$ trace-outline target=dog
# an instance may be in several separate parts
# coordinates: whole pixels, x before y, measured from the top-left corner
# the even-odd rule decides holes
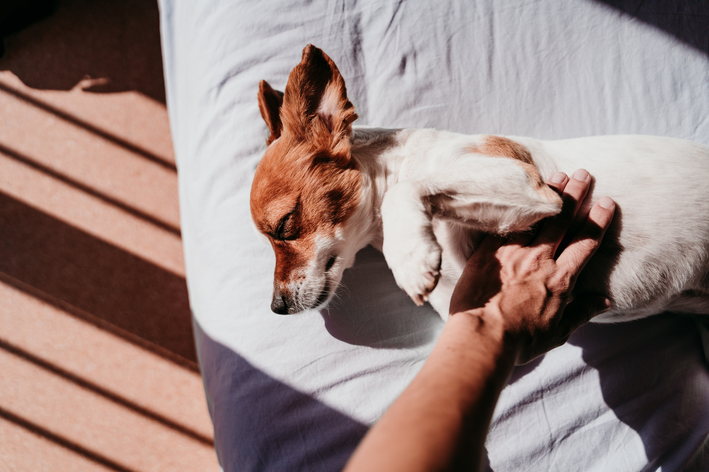
[[[258,231],[270,240],[276,260],[271,311],[282,315],[323,307],[333,298],[345,269],[352,266],[357,252],[369,244],[382,251],[398,285],[420,306],[427,300],[445,320],[454,286],[482,233],[506,234],[527,231],[537,222],[561,212],[561,197],[543,182],[555,172],[586,168],[596,179],[580,211],[589,210],[596,195],[613,197],[617,213],[599,249],[579,277],[574,291],[600,293],[611,299],[611,309],[593,319],[597,322],[629,321],[668,310],[695,314],[709,313],[709,147],[678,139],[644,136],[609,136],[546,141],[523,137],[467,135],[429,129],[391,129],[352,127],[358,116],[347,95],[344,79],[333,61],[321,50],[309,44],[303,51],[302,60],[290,73],[284,94],[275,90],[265,81],[259,82],[258,107],[268,128],[267,149],[256,170],[250,196],[251,217]]]

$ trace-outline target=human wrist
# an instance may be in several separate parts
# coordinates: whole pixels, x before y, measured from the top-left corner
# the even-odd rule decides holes
[[[511,359],[515,364],[523,346],[523,341],[519,335],[510,330],[505,321],[505,317],[497,304],[489,304],[484,307],[466,310],[451,314],[449,318],[449,322],[453,320],[459,324],[467,324],[471,334],[477,337],[475,342],[483,345],[494,358],[502,360]]]
[[[477,349],[484,351],[489,360],[496,363],[508,358],[516,359],[520,347],[516,337],[511,335],[506,328],[504,317],[498,307],[489,305],[484,307],[466,310],[451,314],[448,321],[459,335],[466,338],[461,340],[466,343],[469,352],[471,342],[476,344]]]

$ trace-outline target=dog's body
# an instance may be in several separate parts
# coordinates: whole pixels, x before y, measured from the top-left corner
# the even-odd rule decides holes
[[[600,196],[612,196],[619,210],[603,243],[578,280],[576,291],[601,293],[611,298],[614,308],[594,320],[609,322],[635,319],[668,310],[696,313],[709,313],[709,200],[704,193],[709,183],[709,147],[681,140],[642,136],[611,136],[544,142],[529,138],[458,134],[425,129],[389,130],[351,127],[356,117],[337,68],[323,52],[309,45],[290,77],[283,97],[262,81],[258,104],[271,132],[268,148],[255,176],[251,198],[252,217],[259,231],[268,236],[277,255],[272,308],[276,313],[293,313],[327,304],[334,294],[345,269],[353,264],[356,252],[369,243],[382,250],[399,286],[419,305],[426,299],[445,319],[451,294],[466,262],[483,232],[503,234],[528,230],[535,222],[560,212],[561,198],[542,182],[555,172],[585,168],[597,179],[585,203],[586,209]]]

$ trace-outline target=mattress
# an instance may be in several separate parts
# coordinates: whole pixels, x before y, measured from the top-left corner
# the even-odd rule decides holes
[[[429,306],[417,307],[397,287],[382,255],[368,246],[345,275],[337,298],[327,309],[282,317],[270,311],[274,257],[271,247],[253,229],[247,201],[255,168],[266,147],[267,129],[259,114],[255,93],[262,78],[281,91],[305,44],[320,46],[338,65],[360,119],[354,124],[387,127],[428,127],[466,133],[495,133],[553,139],[606,134],[647,134],[671,136],[709,144],[709,11],[703,2],[555,0],[494,0],[433,2],[384,0],[333,1],[160,0],[161,32],[168,108],[178,167],[182,233],[198,355],[214,427],[216,449],[223,471],[339,471],[361,438],[419,371],[444,324]],[[497,405],[487,443],[487,471],[638,471],[709,470],[709,374],[696,321],[676,314],[663,314],[648,319],[616,325],[589,324],[576,331],[567,344],[515,370]]]

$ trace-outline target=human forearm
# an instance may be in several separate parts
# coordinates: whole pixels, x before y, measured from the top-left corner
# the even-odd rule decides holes
[[[580,170],[570,180],[565,174],[556,174],[549,182],[562,196],[564,203],[560,214],[544,223],[537,233],[517,234],[506,240],[496,237],[484,237],[468,261],[453,293],[450,306],[451,314],[433,351],[419,374],[365,438],[347,466],[346,471],[408,471],[477,470],[480,466],[485,438],[496,402],[516,362],[524,363],[565,342],[573,330],[610,305],[610,301],[600,294],[575,294],[571,296],[576,277],[598,246],[613,217],[614,203],[605,197],[593,206],[580,229],[559,255],[555,256],[590,186],[591,179],[587,172]]]
[[[496,401],[512,369],[516,353],[504,345],[502,325],[495,319],[486,319],[482,313],[459,313],[450,317],[436,346],[419,374],[364,439],[345,471],[398,471],[475,470],[479,466],[485,438]]]

